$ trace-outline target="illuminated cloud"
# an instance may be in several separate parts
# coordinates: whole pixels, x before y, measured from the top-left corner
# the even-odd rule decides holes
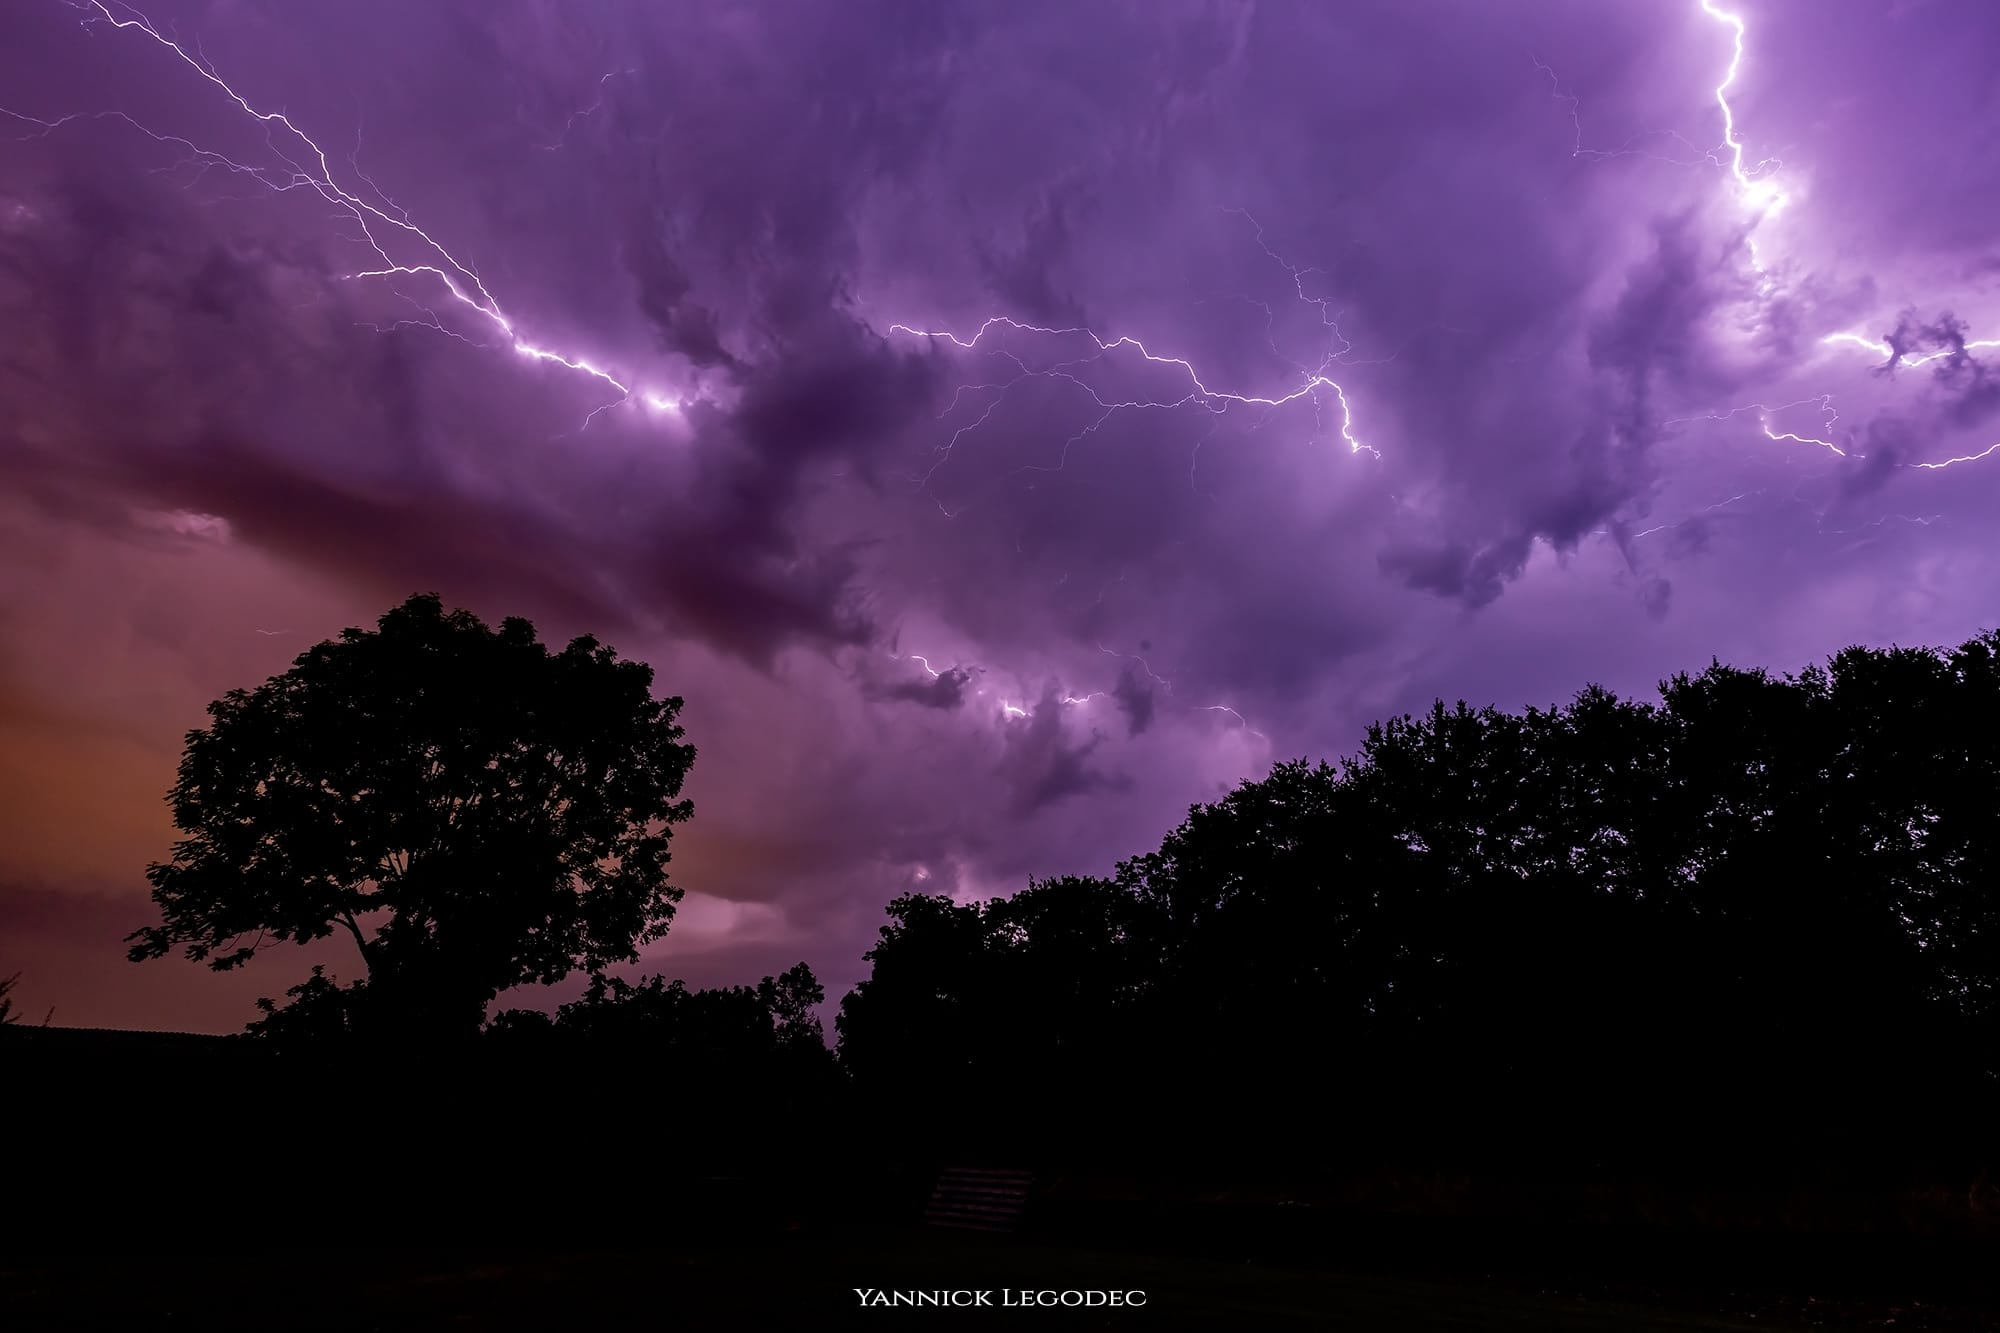
[[[1714,656],[1790,669],[1851,641],[1954,641],[1984,624],[2000,466],[2000,260],[1984,220],[2000,187],[1967,127],[2000,117],[1982,60],[1994,15],[1843,0],[1312,5],[1220,0],[674,7],[628,0],[295,4],[280,19],[221,1],[20,0],[0,52],[0,559],[30,574],[0,590],[1,752],[49,758],[52,718],[102,718],[116,738],[82,743],[133,813],[116,863],[36,834],[34,865],[0,872],[91,906],[36,918],[76,937],[142,916],[139,873],[180,735],[209,699],[418,588],[561,635],[588,630],[657,664],[701,751],[679,874],[717,908],[674,951],[696,980],[741,981],[808,955],[836,984],[853,978],[887,897],[915,886],[1002,892],[1035,874],[1100,871],[1151,844],[1184,809],[1286,756],[1351,750],[1367,720],[1444,696],[1547,704],[1592,678],[1631,691]],[[112,942],[67,985],[137,988]],[[7,759],[0,780],[28,790],[28,759]]]

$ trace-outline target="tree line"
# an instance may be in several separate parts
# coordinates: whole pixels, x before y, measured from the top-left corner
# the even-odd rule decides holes
[[[350,935],[363,971],[345,984],[317,969],[251,1026],[280,1046],[368,1042],[509,1052],[672,1053],[677,1068],[791,1087],[932,1125],[1035,1142],[1312,1153],[1455,1149],[1473,1157],[1714,1160],[1718,1154],[1890,1162],[1985,1152],[2000,1071],[2000,633],[1945,650],[1852,648],[1793,676],[1713,665],[1663,682],[1657,703],[1587,688],[1566,706],[1508,711],[1459,705],[1379,722],[1342,764],[1290,762],[1191,813],[1158,847],[1102,877],[1051,879],[986,903],[912,894],[892,901],[865,980],[840,1003],[832,1054],[813,1015],[824,991],[804,964],[756,985],[709,991],[612,973],[668,928],[679,892],[666,878],[671,829],[692,813],[679,788],[695,756],[647,669],[586,638],[551,652],[520,619],[495,628],[417,596],[379,622],[308,650],[285,675],[211,705],[211,725],[191,732],[171,802],[184,840],[150,873],[162,921],[133,935],[134,959],[176,952],[223,969],[282,943]],[[483,1019],[503,991],[583,972],[587,994],[550,1014],[515,1009]]]
[[[840,1055],[858,1082],[908,1091],[1003,1089],[1012,1114],[1040,1118],[1054,1133],[1077,1107],[1107,1111],[1118,1126],[1167,1122],[1298,1144],[1345,1123],[1403,1139],[1511,1151],[1707,1156],[1731,1150],[1897,1158],[1987,1149],[2000,1061],[2000,638],[1989,633],[1948,651],[1852,648],[1793,677],[1717,664],[1664,682],[1657,704],[1587,688],[1563,708],[1446,708],[1377,723],[1345,764],[1288,763],[1191,814],[1154,852],[1124,862],[1110,878],[1053,880],[987,904],[911,895],[892,902],[867,978],[841,1006]]]

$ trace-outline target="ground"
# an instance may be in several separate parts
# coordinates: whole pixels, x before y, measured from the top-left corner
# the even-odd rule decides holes
[[[830,1235],[794,1235],[757,1245],[688,1245],[562,1252],[472,1247],[426,1252],[210,1252],[193,1256],[42,1256],[16,1251],[0,1261],[0,1325],[9,1328],[188,1328],[210,1333],[243,1331],[452,1329],[457,1330],[864,1328],[1053,1323],[1070,1327],[1253,1330],[1336,1329],[1421,1333],[1431,1330],[1674,1331],[1806,1328],[1973,1329],[2000,1327],[1973,1313],[1892,1307],[1844,1308],[1801,1296],[1780,1300],[1660,1291],[1608,1291],[1495,1274],[1442,1277],[1342,1271],[1336,1255],[1319,1267],[1060,1248],[1028,1240],[891,1228],[861,1228]],[[1137,1309],[862,1309],[853,1288],[1141,1290],[1147,1303]],[[618,1225],[606,1216],[607,1240]]]

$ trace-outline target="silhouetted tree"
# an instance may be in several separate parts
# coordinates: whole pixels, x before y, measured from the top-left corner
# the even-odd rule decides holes
[[[560,1007],[553,1020],[555,1029],[587,1038],[645,1041],[669,1047],[729,1053],[786,1049],[806,1045],[824,1052],[824,1043],[813,1007],[824,1001],[824,989],[803,961],[776,978],[765,976],[758,985],[691,990],[682,981],[652,975],[635,983],[611,976],[596,977],[583,998]]]
[[[0,1025],[10,1025],[19,1024],[24,1021],[17,1009],[11,994],[22,975],[17,973],[0,979]],[[47,1027],[53,1018],[54,1008],[52,1005],[44,1014],[41,1021],[41,1026]]]
[[[342,988],[317,968],[284,1008],[267,1001],[255,1029],[274,1036],[386,1030],[417,1036],[476,1033],[488,1002],[511,985],[554,982],[580,968],[597,975],[665,932],[681,891],[667,882],[670,830],[692,812],[678,792],[695,755],[675,721],[680,699],[651,697],[652,671],[585,636],[552,653],[525,619],[509,618],[492,630],[466,611],[446,612],[435,595],[417,595],[382,617],[376,630],[351,629],[302,653],[286,673],[210,704],[211,725],[191,731],[170,800],[182,838],[171,860],[147,871],[163,921],[131,935],[133,960],[161,957],[176,948],[218,970],[237,967],[271,944],[351,935],[366,977]]]
[[[941,896],[909,895],[889,904],[890,921],[867,956],[872,974],[845,998],[836,1021],[841,1059],[856,1076],[890,1099],[945,1103],[1020,1126],[1068,1120],[1080,1103],[1122,1083],[1141,1054],[1129,1040],[1147,984],[1155,974],[1148,962],[1158,934],[1143,924],[1147,908],[1107,880],[1067,878],[1038,882],[1010,898],[963,905]]]
[[[691,990],[684,982],[653,975],[634,982],[612,976],[598,976],[582,998],[560,1006],[553,1016],[536,1011],[510,1010],[496,1015],[486,1032],[496,1048],[521,1054],[583,1057],[620,1070],[640,1066],[728,1085],[741,1094],[747,1082],[790,1083],[793,1091],[810,1091],[813,1083],[834,1072],[833,1054],[826,1047],[814,1007],[824,1001],[824,989],[803,961],[777,977],[765,976],[757,985]]]
[[[1005,1019],[990,980],[988,928],[981,904],[959,904],[941,895],[903,895],[887,905],[890,922],[880,929],[878,943],[863,958],[872,964],[870,976],[844,998],[836,1020],[841,1058],[858,1077],[896,1090],[912,1080],[914,1070],[938,1086],[950,1088],[969,1079],[973,1071],[990,1063],[990,1026]]]
[[[824,988],[806,963],[800,962],[774,978],[767,976],[760,981],[756,991],[760,1005],[770,1016],[774,1041],[782,1048],[798,1048],[817,1053],[825,1053],[826,1045],[820,1020],[815,1010],[825,999]]]

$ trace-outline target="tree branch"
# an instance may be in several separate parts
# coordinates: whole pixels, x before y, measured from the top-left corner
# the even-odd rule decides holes
[[[338,915],[335,919],[350,931],[355,940],[365,966],[372,973],[372,960],[367,942],[351,910]]]

